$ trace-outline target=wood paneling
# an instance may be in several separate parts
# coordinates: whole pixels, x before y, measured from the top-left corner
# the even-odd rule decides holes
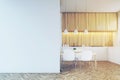
[[[82,33],[84,32],[80,32],[77,34],[72,33],[74,32],[69,32],[69,34],[66,34],[62,33],[62,43],[65,44],[69,44],[69,46],[83,46],[81,45],[90,46],[113,46],[113,32],[90,32],[87,34]]]
[[[69,33],[70,34],[66,34],[62,33],[62,43],[65,44],[69,44],[69,46],[83,46],[81,45],[90,46],[113,46],[113,32],[116,32],[117,30],[117,13],[63,13],[62,16],[62,30],[63,32],[66,26]],[[89,32],[88,34],[84,34],[83,31],[87,28]],[[74,33],[75,28],[77,28],[79,32],[78,34],[74,34],[73,31]]]
[[[104,31],[117,31],[117,13],[72,13],[68,12],[70,13],[62,13],[62,30],[63,32],[66,26],[68,30],[68,31],[73,32],[76,27],[78,30],[79,31],[83,31],[87,28],[88,30],[92,32],[93,31],[97,31],[95,32],[101,31],[99,32]]]

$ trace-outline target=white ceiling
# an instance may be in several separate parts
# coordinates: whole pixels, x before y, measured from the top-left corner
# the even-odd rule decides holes
[[[60,0],[61,2],[60,6],[61,10],[61,12],[116,12],[120,11],[120,0]]]

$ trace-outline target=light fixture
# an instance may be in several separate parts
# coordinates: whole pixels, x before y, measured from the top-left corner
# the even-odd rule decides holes
[[[76,27],[74,31],[74,34],[78,34],[77,23],[77,1],[76,3],[76,7],[75,11],[76,9],[75,18],[75,23],[76,25],[75,24]]]
[[[78,34],[77,23],[77,14],[76,12],[75,18],[75,22],[76,26],[75,24],[76,27],[74,31],[74,34]]]
[[[84,31],[85,34],[88,34],[88,30],[86,28]]]
[[[64,31],[64,34],[68,34],[68,30],[66,28]]]
[[[88,34],[88,28],[87,30],[88,25],[87,18],[87,0],[86,1],[86,10],[85,8],[86,13],[85,17],[86,23],[86,29],[84,31],[85,34]]]
[[[77,12],[75,18],[75,22],[76,26],[75,24],[76,27],[74,31],[74,34],[78,34],[77,23]]]
[[[78,34],[78,30],[76,28],[74,31],[74,34]]]
[[[64,34],[68,34],[67,25],[67,17],[66,6],[67,8],[66,0],[65,1],[65,15],[66,13],[65,18],[65,23],[66,21],[65,26],[66,27],[64,31]]]

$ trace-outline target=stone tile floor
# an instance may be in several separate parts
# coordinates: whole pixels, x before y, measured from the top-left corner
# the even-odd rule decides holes
[[[59,74],[42,73],[1,73],[0,76],[0,80],[120,80],[120,65],[114,64],[115,63],[105,62],[98,62],[98,64],[97,69],[92,68],[87,66],[85,67],[81,67],[81,69],[78,65],[76,69],[73,68],[75,67],[69,67],[69,69],[64,68],[64,71]],[[68,65],[67,63],[66,66]]]

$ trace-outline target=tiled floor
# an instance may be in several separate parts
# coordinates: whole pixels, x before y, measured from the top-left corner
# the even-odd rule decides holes
[[[79,65],[75,70],[74,67],[70,67],[69,69],[65,67],[63,72],[60,74],[47,74],[49,73],[44,74],[40,73],[39,74],[35,73],[37,74],[31,73],[19,74],[15,74],[9,73],[11,74],[6,73],[8,74],[2,74],[1,72],[0,76],[0,80],[120,80],[120,65],[118,65],[108,62],[98,62],[98,66],[96,70],[87,66],[85,67],[81,67],[80,69]],[[66,66],[69,66],[67,63]]]

